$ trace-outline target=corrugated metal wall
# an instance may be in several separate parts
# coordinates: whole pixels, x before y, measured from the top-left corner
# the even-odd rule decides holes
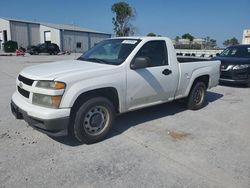
[[[65,50],[75,52],[81,52],[81,53],[86,51],[91,47],[92,47],[101,41],[105,39],[110,38],[110,35],[104,34],[99,34],[83,32],[65,31],[62,32],[63,37],[62,38],[63,46],[63,50]],[[77,43],[81,43],[81,48],[77,48]],[[89,40],[90,38],[90,42]]]
[[[60,32],[58,31],[57,36],[53,36],[59,38],[60,43],[63,44],[62,47],[64,51],[67,50],[67,51],[76,52],[81,52],[81,53],[86,51],[91,47],[92,47],[101,41],[107,38],[110,38],[110,35],[106,34],[100,34],[84,32],[64,30]],[[10,21],[11,39],[11,40],[16,41],[18,42],[18,46],[21,46],[26,48],[31,45],[36,45],[40,43],[41,32],[40,29],[41,26],[39,24],[27,23],[15,21]],[[61,37],[60,35],[61,32]]]
[[[64,31],[62,32],[63,36],[63,49],[68,51],[77,52],[84,52],[88,50],[88,42],[89,44],[88,37],[88,33],[80,32],[68,31]],[[79,48],[77,48],[77,43],[81,43],[81,47]]]
[[[29,44],[28,33],[28,25],[27,23],[17,22],[10,22],[11,36],[11,38],[12,40],[17,42],[19,47],[20,46],[21,46],[26,48]]]
[[[40,25],[36,24],[27,23],[11,21],[10,23],[11,33],[11,39],[14,41],[18,42],[18,46],[21,46],[26,48],[30,45],[35,45],[39,44],[40,40]]]
[[[38,45],[40,42],[40,25],[36,24],[29,24],[29,28],[30,32],[29,31],[30,35],[30,45]]]
[[[91,47],[95,46],[96,44],[105,39],[110,38],[110,35],[102,34],[98,34],[90,33],[91,43]]]

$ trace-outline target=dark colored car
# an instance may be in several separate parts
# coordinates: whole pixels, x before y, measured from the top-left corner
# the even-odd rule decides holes
[[[54,54],[55,55],[59,53],[60,51],[60,50],[57,44],[53,43],[42,43],[44,44],[40,44],[36,46],[32,46],[28,48],[27,52],[31,54],[32,55],[36,54],[34,55],[36,55],[40,53],[49,53],[50,55]]]
[[[250,86],[250,45],[234,45],[236,46],[231,46],[227,48],[218,56],[213,58],[215,60],[220,60],[221,62],[221,71],[220,82],[228,82],[242,84],[246,84],[249,88]]]

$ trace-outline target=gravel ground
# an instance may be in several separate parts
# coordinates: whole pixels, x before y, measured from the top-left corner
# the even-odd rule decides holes
[[[10,104],[11,96],[15,89],[15,79],[22,68],[35,64],[65,59],[75,59],[79,54],[74,54],[66,56],[48,56],[0,57],[0,160],[0,187],[28,187],[32,188],[41,187],[146,187],[233,187],[250,188],[250,88],[227,86],[219,86],[209,91],[208,96],[209,104],[204,108],[198,111],[187,110],[182,104],[177,102],[160,105],[121,115],[117,119],[114,127],[107,139],[102,142],[91,145],[81,145],[75,141],[66,137],[58,138],[51,138],[31,128],[23,120],[15,120],[10,111]]]

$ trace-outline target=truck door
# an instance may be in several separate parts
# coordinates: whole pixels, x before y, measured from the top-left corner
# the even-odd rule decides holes
[[[133,70],[129,68],[127,72],[127,106],[129,110],[130,110],[150,105],[165,102],[173,99],[176,87],[178,80],[178,74],[173,73],[169,61],[167,48],[165,40],[157,40],[153,41],[150,41],[144,44],[141,48],[137,53],[134,58],[139,57],[146,57],[150,59],[150,63],[148,67],[139,69]]]

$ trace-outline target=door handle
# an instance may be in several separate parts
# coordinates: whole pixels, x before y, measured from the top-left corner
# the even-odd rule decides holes
[[[162,72],[162,74],[167,75],[168,75],[172,73],[172,71],[168,69],[164,69]]]

